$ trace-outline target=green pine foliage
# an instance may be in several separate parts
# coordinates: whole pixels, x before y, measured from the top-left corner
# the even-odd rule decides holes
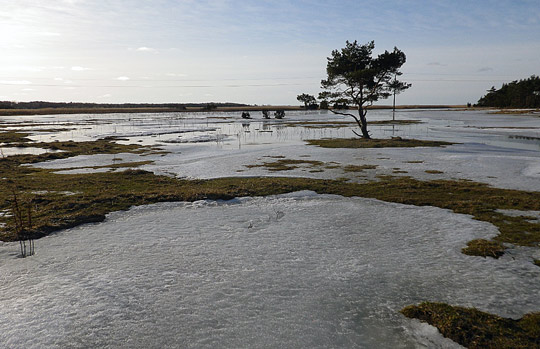
[[[533,75],[529,78],[524,80],[514,81],[504,85],[498,90],[493,87],[489,90],[487,94],[478,101],[477,106],[482,107],[511,108],[540,108],[540,77]]]

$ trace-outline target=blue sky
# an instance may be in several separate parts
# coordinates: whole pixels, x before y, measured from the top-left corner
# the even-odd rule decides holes
[[[184,0],[0,0],[0,100],[28,101],[33,100],[106,102],[233,102],[255,104],[298,104],[295,96],[303,92],[317,95],[320,91],[320,80],[325,78],[326,59],[332,50],[342,48],[347,40],[363,43],[375,40],[377,54],[396,46],[407,54],[407,62],[403,67],[403,78],[414,86],[398,97],[398,104],[463,104],[476,101],[493,85],[540,74],[540,1],[320,1],[314,0],[290,1]]]

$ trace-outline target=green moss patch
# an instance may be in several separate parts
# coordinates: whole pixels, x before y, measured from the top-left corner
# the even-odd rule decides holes
[[[0,132],[0,143],[4,143],[8,144],[13,145],[12,143],[24,143],[32,141],[26,137],[30,136],[29,135],[29,133],[18,132],[14,131],[8,131],[6,132]]]
[[[505,248],[501,243],[497,241],[493,241],[482,239],[475,239],[467,243],[467,247],[462,249],[462,253],[469,255],[478,256],[498,258],[504,254]]]
[[[362,172],[365,170],[372,169],[376,169],[377,167],[377,165],[348,165],[342,168],[346,172]]]
[[[527,314],[518,320],[504,318],[477,310],[473,308],[454,307],[443,303],[434,303],[426,302],[416,306],[408,306],[400,312],[410,318],[416,318],[438,328],[442,335],[468,348],[540,348],[540,313]]]
[[[284,159],[280,157],[271,157],[274,158],[278,158],[279,160],[271,162],[264,162],[263,164],[251,165],[245,165],[245,167],[250,168],[255,168],[260,167],[265,168],[269,171],[275,172],[278,171],[287,171],[295,169],[301,166],[306,166],[311,167],[318,166],[322,166],[324,163],[320,161],[306,160],[288,159]]]
[[[428,141],[412,139],[405,139],[398,137],[394,137],[390,139],[370,139],[358,138],[340,139],[342,138],[325,139],[307,140],[306,142],[310,145],[315,145],[326,148],[374,148],[397,147],[440,147],[455,144],[451,143],[438,141]]]

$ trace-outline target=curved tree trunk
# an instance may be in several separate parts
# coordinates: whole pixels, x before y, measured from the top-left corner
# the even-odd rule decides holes
[[[367,139],[371,139],[367,127],[367,121],[365,117],[366,113],[362,106],[359,106],[359,116],[360,122],[358,123],[360,127],[362,135],[363,138]]]

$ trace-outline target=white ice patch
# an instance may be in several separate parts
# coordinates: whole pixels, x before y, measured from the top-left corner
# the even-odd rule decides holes
[[[132,348],[171,347],[193,348],[238,347],[362,347],[406,348],[423,346],[446,348],[448,343],[431,329],[404,318],[399,312],[402,307],[427,300],[474,307],[501,315],[517,317],[540,308],[538,268],[530,263],[465,256],[459,251],[472,238],[490,238],[497,234],[495,226],[438,208],[408,206],[358,198],[347,198],[304,192],[277,197],[156,204],[111,214],[104,223],[81,226],[36,241],[36,256],[24,259],[16,258],[17,243],[0,244],[0,269],[2,273],[0,287],[0,347],[128,347]]]
[[[38,155],[48,153],[53,153],[62,152],[59,150],[54,150],[35,147],[0,147],[0,157],[2,156],[27,155]]]
[[[523,217],[533,217],[533,219],[540,220],[540,211],[524,211],[520,210],[500,209],[496,210],[496,211],[505,215],[513,217],[518,217],[522,216]]]
[[[143,161],[140,159],[149,160],[148,157],[141,158],[139,154],[124,153],[118,154],[105,154],[83,155],[62,159],[58,159],[29,165],[36,168],[52,169],[75,168],[85,168],[112,165],[129,162]]]
[[[177,128],[155,129],[140,131],[122,131],[110,133],[102,134],[101,133],[100,138],[115,137],[138,137],[153,136],[173,134],[178,134],[198,132],[206,132],[215,131],[218,129],[213,127],[209,128],[208,127],[204,128]]]
[[[161,142],[166,143],[181,143],[179,144],[186,143],[194,143],[215,142],[219,142],[228,141],[233,139],[225,135],[218,134],[216,135],[201,135],[195,136],[188,138],[181,138],[166,140],[161,141]]]

